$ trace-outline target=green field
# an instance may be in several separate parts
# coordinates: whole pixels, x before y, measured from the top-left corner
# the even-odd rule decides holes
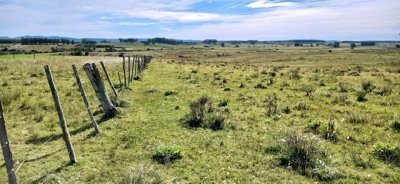
[[[217,45],[206,47],[202,44],[177,46],[128,44],[129,50],[125,55],[150,55],[154,57],[141,79],[130,84],[130,88],[120,91],[120,99],[127,104],[119,108],[119,116],[100,123],[100,134],[93,136],[93,131],[73,75],[71,65],[77,64],[96,119],[102,118],[99,103],[82,67],[87,62],[105,62],[114,83],[119,85],[117,72],[122,72],[122,59],[115,53],[97,52],[85,57],[50,54],[22,55],[0,55],[0,95],[5,111],[6,124],[19,183],[117,183],[130,177],[138,178],[141,172],[145,178],[159,178],[166,183],[393,183],[400,183],[400,50],[388,46],[358,47],[352,52],[349,47],[335,48],[321,47],[295,47],[268,45],[228,45],[224,47]],[[230,112],[224,113],[224,123],[221,130],[188,127],[185,117],[190,113],[189,104],[204,96],[212,100],[217,112],[221,107]],[[43,67],[46,63],[51,67],[71,136],[78,163],[68,166],[68,155],[62,138],[58,119]],[[305,142],[302,148],[310,151],[310,163],[303,172],[283,162],[290,154],[288,143],[293,136]],[[183,157],[168,164],[159,164],[152,157],[160,147],[167,147],[179,151]],[[8,181],[2,157],[0,163],[0,184]]]

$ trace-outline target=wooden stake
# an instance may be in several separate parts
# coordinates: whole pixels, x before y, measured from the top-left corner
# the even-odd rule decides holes
[[[131,58],[132,57],[128,56],[128,85],[131,81],[130,77],[131,67]]]
[[[89,64],[91,63],[86,63],[83,67],[93,87],[97,97],[101,104],[101,105],[106,117],[113,117],[117,114],[117,110],[116,109],[112,103],[108,95],[105,87],[104,82],[97,67],[95,63]]]
[[[118,95],[114,87],[107,71],[105,66],[103,62],[101,61],[100,63],[105,74],[108,82],[116,98],[118,98]]]
[[[86,94],[82,85],[79,75],[78,71],[75,64],[72,65],[72,66],[74,74],[75,77],[80,91],[88,114],[91,120],[96,133],[99,133],[99,130],[98,125],[91,112],[89,103],[87,99]]]
[[[60,103],[56,87],[55,86],[52,74],[48,65],[45,65],[44,67],[48,81],[52,94],[55,106],[58,114],[63,135],[63,139],[65,142],[67,149],[69,153],[70,160],[70,164],[76,163],[75,155],[70,138],[70,133],[69,135],[67,124],[64,117],[63,110]]]
[[[125,89],[127,86],[126,74],[125,59],[125,55],[123,58],[123,69],[124,83]]]
[[[134,65],[135,56],[133,56],[132,61],[131,75],[132,76],[130,77],[132,82],[134,79],[134,69],[135,63]]]
[[[5,121],[3,113],[3,109],[1,101],[0,102],[0,141],[6,167],[9,184],[17,184],[16,177],[16,175],[13,169],[13,165],[12,154],[10,147],[10,143],[9,143],[5,125]]]

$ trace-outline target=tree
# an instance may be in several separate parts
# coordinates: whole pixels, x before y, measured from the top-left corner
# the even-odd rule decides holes
[[[351,43],[350,47],[352,51],[353,50],[354,50],[356,46],[356,44],[355,43]]]

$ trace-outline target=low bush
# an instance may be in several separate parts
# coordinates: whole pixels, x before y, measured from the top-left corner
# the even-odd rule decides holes
[[[357,91],[356,95],[357,99],[357,101],[362,102],[363,102],[367,101],[366,94],[367,96],[367,92],[362,90],[361,91]]]
[[[199,128],[197,127],[208,128],[214,130],[220,130],[224,128],[225,120],[227,115],[229,111],[229,109],[227,109],[227,103],[226,106],[217,108],[213,106],[213,102],[212,102],[211,98],[204,96],[206,97],[202,97],[195,101],[191,102],[190,107],[190,113],[185,116],[183,120],[184,123],[193,128]]]
[[[289,169],[293,169],[303,175],[326,181],[337,179],[340,175],[336,170],[330,167],[326,163],[327,155],[321,148],[316,137],[308,135],[304,135],[292,134],[287,137],[283,142],[280,160],[280,164],[284,166]]]
[[[386,143],[379,143],[375,145],[374,146],[374,150],[373,152],[375,156],[376,156],[383,161],[387,163],[398,165],[400,164],[400,147],[396,146]]]
[[[364,91],[368,92],[372,92],[376,87],[373,85],[371,81],[363,81],[361,85],[361,87]]]
[[[392,125],[393,129],[400,132],[400,118],[396,118],[392,121]]]
[[[277,97],[275,93],[271,95],[268,95],[265,101],[266,105],[266,114],[267,116],[271,116],[275,115],[278,112]]]
[[[181,159],[182,157],[182,155],[180,151],[174,148],[165,146],[160,146],[162,147],[158,147],[153,154],[152,158],[156,161],[161,164],[167,164],[173,162],[174,160]]]
[[[365,114],[351,114],[348,116],[348,120],[350,123],[357,124],[363,124],[368,123],[369,119]]]

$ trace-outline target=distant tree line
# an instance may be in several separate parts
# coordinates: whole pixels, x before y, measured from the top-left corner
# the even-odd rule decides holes
[[[132,38],[127,38],[125,39],[119,38],[119,42],[124,43],[131,43],[138,42],[138,39]]]
[[[162,38],[157,37],[155,38],[151,38],[147,40],[147,43],[156,44],[156,43],[165,44],[177,45],[185,43],[181,40],[172,39]]]
[[[215,39],[207,39],[202,42],[205,44],[216,44],[219,42]]]
[[[69,39],[59,38],[60,39],[43,38],[23,38],[25,37],[21,38],[20,43],[23,45],[38,45],[55,44],[60,44],[58,43],[67,44],[74,44],[74,41]]]
[[[20,43],[20,39],[0,39],[0,44],[9,44]]]

